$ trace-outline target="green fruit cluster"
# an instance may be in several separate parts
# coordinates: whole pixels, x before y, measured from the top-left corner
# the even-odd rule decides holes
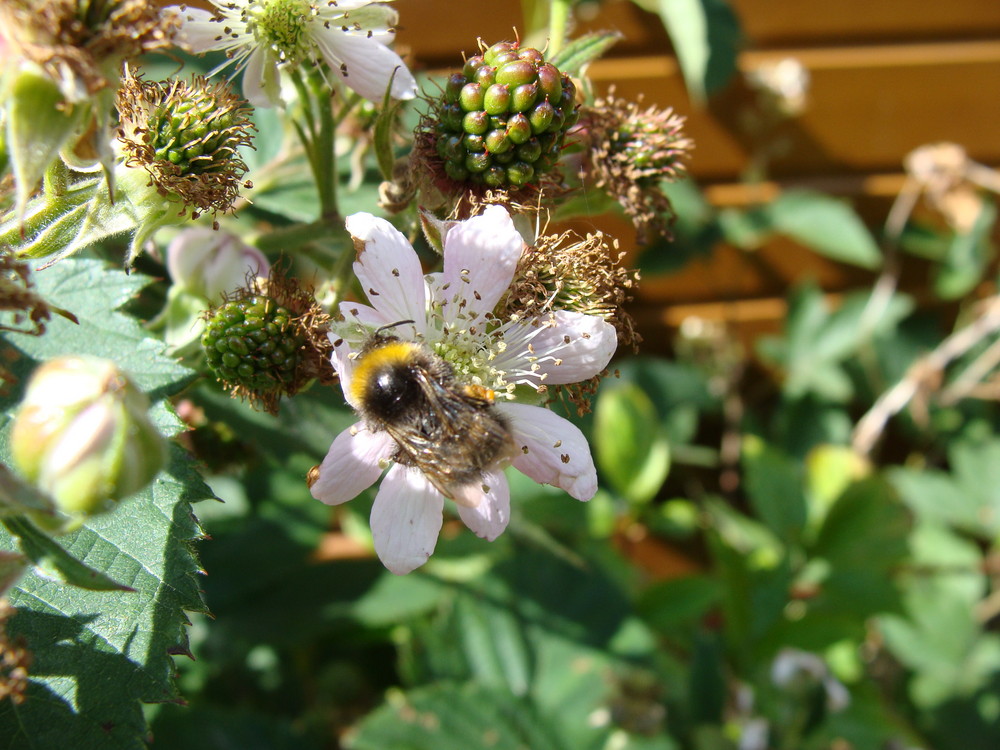
[[[208,321],[202,340],[209,366],[219,379],[231,387],[241,387],[252,393],[265,393],[282,389],[293,381],[304,341],[289,311],[264,295],[255,295],[241,299],[231,300],[213,311]]]
[[[467,60],[461,73],[454,74],[448,80],[435,124],[437,150],[449,179],[497,188],[517,188],[536,181],[556,164],[563,145],[565,133],[577,120],[575,85],[535,49],[501,41]]]
[[[231,159],[240,143],[239,132],[247,116],[236,108],[223,106],[217,91],[184,90],[175,85],[164,97],[164,101],[151,109],[146,137],[156,159],[168,162],[178,167],[180,173],[185,175],[219,171],[225,168],[227,160]],[[178,98],[186,91],[188,98]]]

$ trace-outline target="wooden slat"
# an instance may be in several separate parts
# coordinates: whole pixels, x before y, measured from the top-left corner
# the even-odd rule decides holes
[[[835,2],[817,2],[806,0],[730,0],[740,19],[746,34],[757,46],[795,45],[807,42],[829,45],[892,40],[975,38],[1000,33],[1000,4],[994,0],[841,0]]]
[[[808,106],[800,117],[787,123],[781,130],[788,156],[772,163],[775,176],[882,171],[897,168],[907,152],[925,143],[947,140],[962,144],[973,159],[992,164],[1000,163],[1000,138],[996,137],[995,123],[1000,112],[1000,41],[892,46],[784,50],[780,53],[745,53],[739,63],[744,72],[787,56],[797,58],[810,70],[811,82]],[[614,84],[619,94],[631,99],[643,95],[648,102],[673,107],[688,117],[687,131],[697,143],[690,168],[695,176],[713,180],[737,178],[748,160],[748,140],[741,129],[742,111],[751,104],[751,94],[737,83],[714,103],[710,111],[689,105],[674,59],[662,56],[600,60],[590,67],[590,75],[601,90]]]
[[[779,47],[826,46],[942,40],[980,39],[1000,35],[1000,2],[993,0],[841,0],[837,2],[818,2],[814,0],[730,0],[748,41],[746,48],[759,50]],[[401,19],[400,41],[413,47],[419,59],[436,64],[446,63],[463,49],[471,52],[479,35],[490,42],[513,37],[513,28],[525,29],[519,2],[495,3],[484,13],[482,4],[440,0],[395,0]],[[669,41],[659,18],[627,0],[607,0],[601,3],[584,3],[579,6],[588,18],[579,24],[578,31],[616,29],[625,37],[610,55],[663,54],[669,51]]]

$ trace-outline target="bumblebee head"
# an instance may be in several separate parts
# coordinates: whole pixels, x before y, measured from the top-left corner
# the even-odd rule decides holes
[[[403,341],[393,336],[382,336],[378,339],[369,342],[362,351],[353,374],[350,389],[354,401],[365,415],[377,421],[392,421],[404,414],[423,397],[421,385],[417,378],[415,367],[419,367],[425,355],[419,344]]]

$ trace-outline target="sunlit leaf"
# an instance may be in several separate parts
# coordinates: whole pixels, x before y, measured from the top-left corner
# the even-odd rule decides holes
[[[735,73],[737,55],[742,39],[739,20],[726,0],[658,0],[656,8],[672,41],[684,79],[691,97],[697,101],[704,101],[708,95],[723,87]]]
[[[619,32],[611,31],[603,31],[586,33],[572,40],[547,60],[563,73],[573,76],[580,76],[583,70],[587,65],[600,57],[623,37]]]
[[[860,218],[846,202],[821,193],[804,190],[789,190],[784,192],[768,207],[771,223],[775,231],[786,235],[818,253],[834,260],[871,269],[879,267],[882,261],[882,255],[876,242]]]
[[[76,560],[103,578],[129,587],[130,591],[87,591],[46,575],[44,567],[25,576],[8,597],[19,612],[6,624],[9,634],[23,637],[33,656],[26,702],[19,705],[0,701],[0,734],[14,747],[38,750],[64,746],[71,737],[74,748],[100,750],[144,747],[146,730],[141,703],[176,700],[172,654],[187,654],[186,611],[204,610],[195,576],[201,569],[189,545],[201,535],[189,503],[212,496],[185,454],[175,446],[168,467],[144,490],[118,503],[113,513],[90,518],[82,528],[53,542],[32,537],[41,558],[60,561],[64,578],[74,578],[83,571],[67,561]],[[55,317],[42,337],[11,337],[7,342],[8,360],[19,385],[8,392],[0,405],[8,412],[16,405],[20,390],[35,363],[62,353],[90,354],[113,359],[154,401],[152,414],[159,429],[169,436],[177,432],[181,423],[163,399],[183,387],[191,373],[164,355],[164,344],[148,336],[136,320],[119,311],[148,281],[92,260],[67,260],[34,275],[38,291],[49,300],[72,311],[80,323]],[[0,531],[0,549],[15,550],[15,538]],[[7,457],[6,433],[0,441],[0,456]],[[66,551],[63,558],[50,546],[56,543]]]
[[[647,503],[657,492],[666,478],[670,467],[670,444],[659,426],[659,419],[655,408],[644,392],[634,385],[626,383],[619,386],[602,390],[595,408],[594,448],[597,464],[612,486],[619,494],[636,503]]]

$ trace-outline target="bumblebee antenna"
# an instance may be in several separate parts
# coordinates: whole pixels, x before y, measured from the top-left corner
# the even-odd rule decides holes
[[[391,324],[387,324],[380,327],[374,332],[374,336],[379,337],[388,329],[407,324],[415,324],[415,320],[401,320]]]

